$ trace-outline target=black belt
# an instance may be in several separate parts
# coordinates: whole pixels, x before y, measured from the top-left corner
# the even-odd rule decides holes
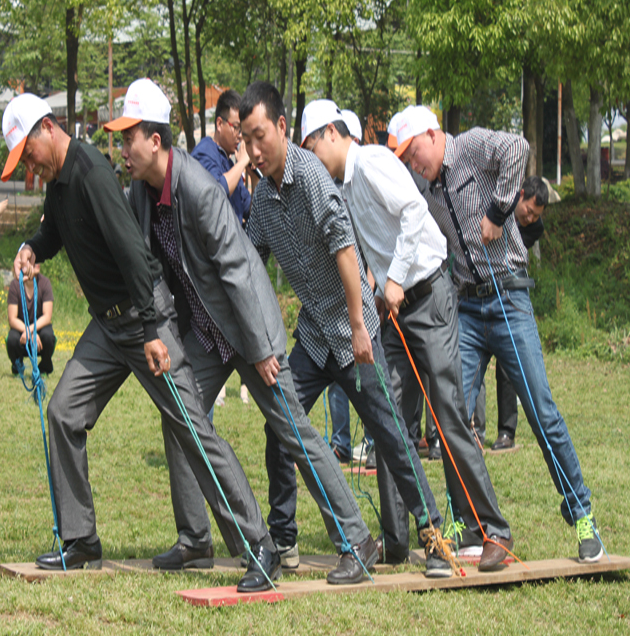
[[[435,272],[426,279],[422,280],[404,293],[404,298],[399,308],[400,310],[404,310],[420,299],[431,293],[432,289],[432,285],[448,268],[448,262],[446,259]]]
[[[134,305],[129,298],[111,307],[100,315],[107,320],[111,320],[116,318],[120,316],[128,310]]]
[[[514,290],[531,288],[535,287],[535,280],[529,277],[526,269],[522,269],[509,276],[497,281],[498,292],[502,294],[504,290]],[[477,285],[473,284],[466,285],[460,295],[467,298],[474,297],[482,298],[498,293],[492,281],[488,281]]]

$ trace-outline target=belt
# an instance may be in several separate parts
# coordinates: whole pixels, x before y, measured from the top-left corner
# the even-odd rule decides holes
[[[474,297],[483,298],[497,293],[497,287],[500,294],[507,290],[514,290],[531,288],[535,287],[535,280],[529,277],[526,269],[521,269],[513,274],[498,281],[496,288],[491,280],[477,285],[473,284],[466,285],[463,290],[459,295],[467,298]]]
[[[133,304],[130,298],[129,298],[111,307],[100,315],[107,320],[111,320],[116,318],[120,316],[128,310],[133,306]]]
[[[448,268],[448,262],[446,259],[435,272],[426,279],[419,282],[404,293],[404,298],[399,308],[400,310],[404,310],[420,299],[431,293],[432,289],[432,285]]]

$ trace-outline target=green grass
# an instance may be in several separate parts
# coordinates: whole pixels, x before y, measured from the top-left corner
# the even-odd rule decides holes
[[[630,575],[623,573],[603,577],[450,592],[376,594],[366,585],[366,593],[348,596],[317,596],[269,606],[257,605],[216,609],[192,608],[173,593],[179,589],[235,584],[238,576],[216,574],[83,576],[35,584],[0,577],[0,634],[172,634],[176,633],[259,634],[327,634],[492,633],[573,633],[584,628],[595,634],[625,634],[630,628]],[[129,379],[115,396],[88,437],[90,472],[99,530],[106,558],[148,558],[174,543],[175,534],[158,413],[135,379]],[[626,468],[630,449],[630,370],[625,366],[593,360],[577,361],[553,354],[546,359],[553,394],[569,425],[593,499],[594,510],[609,552],[630,555],[630,476]],[[0,562],[27,562],[50,548],[52,521],[38,412],[17,379],[11,377],[8,359],[0,362],[0,391],[4,399],[0,422]],[[575,532],[562,521],[559,512],[560,499],[553,489],[545,463],[521,412],[517,441],[524,447],[517,453],[485,458],[504,514],[511,523],[519,558],[536,559],[576,556]],[[245,408],[238,398],[238,378],[231,377],[225,408],[216,409],[215,423],[221,434],[232,442],[266,516],[267,512],[263,419],[255,404]],[[332,553],[319,512],[300,481],[298,516],[301,553]],[[441,463],[424,464],[442,510],[446,497]],[[488,373],[488,441],[493,441],[496,412],[494,373]],[[69,353],[61,351],[56,357],[57,370],[47,381],[52,392]],[[359,503],[372,532],[378,532],[377,523],[367,504]],[[323,431],[323,408],[320,399],[312,414],[313,423]],[[376,478],[368,477],[363,482],[378,502]],[[218,556],[228,556],[221,537],[215,532],[215,545]]]

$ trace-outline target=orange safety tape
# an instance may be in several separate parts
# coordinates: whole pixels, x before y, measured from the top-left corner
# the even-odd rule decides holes
[[[414,361],[412,357],[403,334],[396,319],[390,311],[389,317],[392,321],[400,337],[425,398],[427,404],[430,410],[444,447],[446,450],[458,477],[476,520],[483,535],[483,541],[495,544],[503,549],[511,556],[529,570],[527,565],[523,562],[514,554],[504,546],[488,537],[483,528],[476,510],[453,457],[440,425],[419,375]]]

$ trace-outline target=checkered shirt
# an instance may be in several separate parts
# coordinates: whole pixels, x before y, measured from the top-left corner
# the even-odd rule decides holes
[[[217,345],[223,364],[227,362],[234,356],[235,351],[223,336],[218,328],[205,309],[190,279],[184,270],[177,247],[173,224],[173,218],[171,207],[160,203],[153,207],[151,221],[153,232],[168,260],[170,265],[182,284],[184,292],[192,313],[191,327],[201,345],[209,354]]]
[[[360,257],[350,219],[339,192],[323,165],[313,154],[288,142],[284,173],[279,193],[271,177],[263,178],[255,189],[250,217],[247,228],[250,238],[265,262],[272,251],[302,304],[298,320],[299,340],[318,367],[324,368],[330,351],[341,369],[354,362],[351,335],[352,335],[344,287],[337,267],[336,252],[353,245],[360,268],[364,322],[370,336],[374,337],[379,325],[378,317],[373,298]]]
[[[454,275],[456,284],[460,289],[465,285],[491,281],[491,275],[481,240],[481,221],[485,214],[492,222],[503,227],[503,236],[498,240],[491,241],[487,249],[495,276],[500,279],[519,269],[528,267],[528,254],[520,235],[513,213],[518,201],[530,147],[525,139],[516,135],[479,128],[475,128],[454,138],[447,133],[444,159],[440,177],[432,183],[430,191],[437,205],[429,205],[431,211],[448,241],[449,251],[455,253]],[[447,197],[451,200],[454,214],[449,210]]]

